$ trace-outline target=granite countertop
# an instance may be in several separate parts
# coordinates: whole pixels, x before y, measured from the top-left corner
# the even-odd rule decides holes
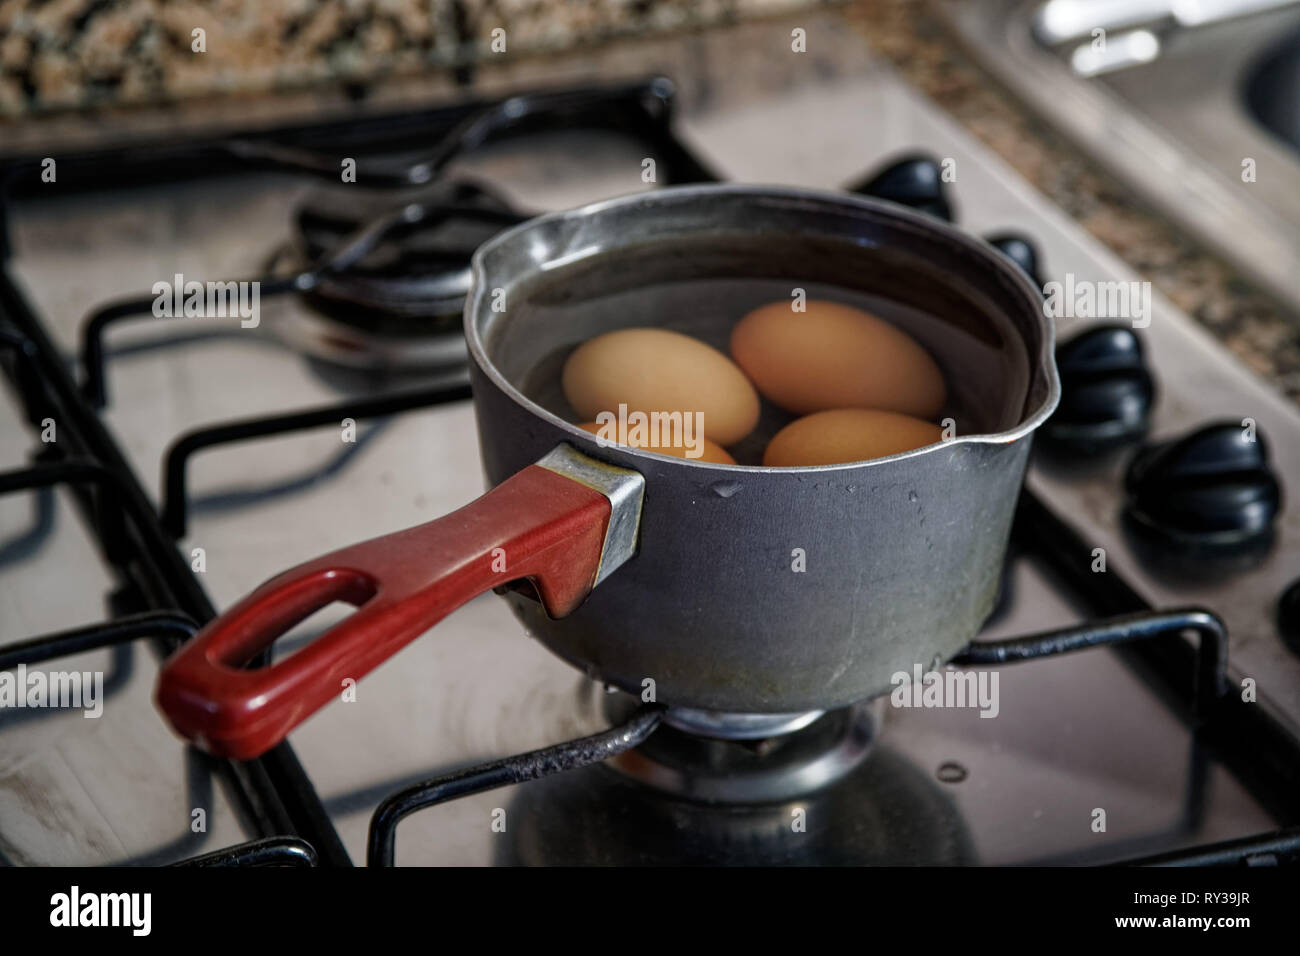
[[[1198,246],[1016,101],[966,55],[926,1],[916,0],[859,0],[829,7],[824,0],[743,0],[750,17],[768,12],[790,22],[734,17],[734,8],[726,8],[707,42],[697,33],[671,29],[638,36],[594,37],[558,55],[540,49],[504,57],[484,56],[476,67],[430,65],[416,73],[375,77],[361,85],[343,76],[307,89],[200,99],[133,109],[120,106],[91,115],[69,112],[2,126],[0,154],[41,149],[55,150],[126,138],[272,124],[427,105],[467,92],[485,96],[522,88],[666,73],[677,81],[682,107],[737,105],[793,83],[796,70],[833,76],[862,66],[864,49],[889,62],[902,77],[936,103],[1182,309],[1211,331],[1242,361],[1292,399],[1300,403],[1300,327],[1277,303],[1255,290],[1222,261]],[[771,39],[803,23],[819,38],[803,58],[770,56]],[[675,0],[655,9],[678,9]],[[482,1],[475,8],[498,6]]]

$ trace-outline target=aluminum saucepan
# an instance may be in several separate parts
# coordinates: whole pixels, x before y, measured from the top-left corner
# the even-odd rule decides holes
[[[664,703],[682,724],[725,735],[763,735],[890,689],[892,675],[950,659],[970,642],[993,606],[1032,434],[1057,405],[1059,386],[1053,359],[1053,331],[1038,290],[1016,266],[986,243],[933,218],[888,203],[794,188],[712,185],[662,189],[534,219],[491,240],[476,253],[465,317],[476,417],[489,492],[472,504],[430,523],[342,549],[269,580],[212,622],[168,660],[160,675],[156,701],[178,732],[217,754],[248,759],[269,749],[310,714],[467,600],[491,588],[505,594],[531,633],[555,653],[595,678]],[[839,465],[782,468],[713,464],[604,443],[575,425],[558,383],[563,359],[577,344],[610,329],[664,324],[725,349],[730,328],[745,311],[794,289],[867,307],[904,328],[934,356],[949,383],[948,435],[943,442],[885,458]],[[252,670],[245,665],[295,624],[335,600],[358,609],[284,661]],[[766,405],[755,435],[733,451],[743,463],[790,417]]]

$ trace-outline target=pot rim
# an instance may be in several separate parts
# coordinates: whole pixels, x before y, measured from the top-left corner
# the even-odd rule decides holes
[[[508,380],[488,356],[477,318],[490,307],[487,259],[501,249],[544,227],[627,207],[671,205],[722,194],[734,196],[807,202],[816,205],[832,205],[840,210],[853,209],[876,219],[888,219],[915,229],[938,233],[962,245],[1033,302],[1042,302],[1042,295],[1021,268],[984,240],[942,220],[894,203],[833,191],[787,186],[726,183],[673,186],[629,194],[534,217],[493,237],[477,249],[471,259],[471,288],[464,308],[464,331],[471,359],[498,389],[531,414],[558,428],[583,446],[595,441],[594,436],[529,399]],[[998,432],[965,434],[933,444],[884,457],[852,462],[805,466],[772,466],[717,463],[665,455],[624,445],[613,445],[620,453],[657,463],[670,462],[684,467],[728,472],[790,474],[831,472],[860,469],[934,453],[956,444],[1006,445],[1032,434],[1054,412],[1060,397],[1060,382],[1055,360],[1055,325],[1040,309],[1035,309],[1043,335],[1038,355],[1030,357],[1030,379],[1047,383],[1043,400],[1013,428]],[[568,264],[603,252],[589,247],[564,257],[547,260],[553,264]]]

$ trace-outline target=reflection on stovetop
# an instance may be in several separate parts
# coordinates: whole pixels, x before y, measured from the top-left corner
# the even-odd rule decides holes
[[[559,865],[685,864],[690,865],[955,865],[979,862],[964,821],[946,788],[931,774],[882,744],[851,774],[803,799],[781,803],[715,806],[668,797],[633,782],[602,764],[522,785],[506,808],[512,826],[500,845],[496,862],[504,864]]]

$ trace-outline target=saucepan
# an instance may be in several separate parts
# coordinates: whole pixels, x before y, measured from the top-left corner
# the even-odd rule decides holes
[[[933,218],[889,203],[795,188],[710,185],[661,189],[536,218],[492,239],[475,254],[465,325],[482,458],[490,492],[438,520],[338,550],[272,578],[215,619],[170,658],[160,673],[156,702],[178,732],[214,754],[244,759],[265,752],[320,707],[470,598],[494,589],[509,599],[531,636],[591,677],[666,705],[670,716],[744,737],[887,692],[894,674],[949,660],[968,644],[992,609],[1031,439],[1059,399],[1052,328],[1039,291],[1013,263],[985,242]],[[739,465],[717,464],[615,445],[576,426],[558,382],[565,357],[582,341],[620,327],[667,326],[725,349],[729,330],[744,312],[791,290],[857,304],[902,327],[934,356],[949,384],[943,442],[851,465],[760,467],[754,450],[790,417],[766,405],[754,435],[734,451]],[[294,625],[335,600],[357,609],[290,656],[260,668],[248,665]]]

